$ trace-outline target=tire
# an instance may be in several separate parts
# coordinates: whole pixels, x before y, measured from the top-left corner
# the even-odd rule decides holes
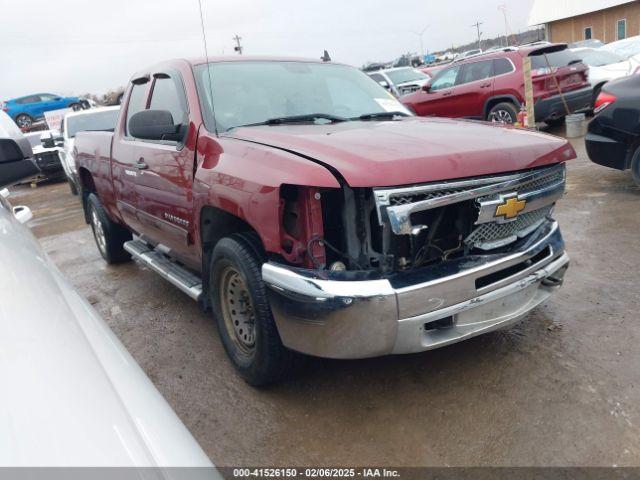
[[[69,178],[67,178],[67,179],[72,195],[77,196],[79,192],[78,191],[77,187],[73,180]]]
[[[487,116],[487,121],[509,124],[514,124],[517,120],[517,111],[515,105],[511,103],[507,102],[501,102],[492,107]]]
[[[242,378],[252,386],[264,386],[278,381],[286,377],[292,370],[297,354],[283,345],[276,327],[267,297],[265,285],[262,280],[261,272],[264,256],[256,236],[249,234],[236,234],[220,240],[214,249],[210,265],[209,290],[210,300],[222,343],[232,363]]]
[[[33,123],[33,119],[27,114],[20,114],[15,118],[15,122],[21,129],[25,128],[27,129],[31,127]]]
[[[559,127],[565,124],[565,117],[562,117],[560,118],[545,120],[545,122],[548,126],[553,127]]]
[[[640,188],[640,148],[638,148],[635,153],[630,166],[632,177],[636,185]]]
[[[73,103],[69,105],[69,109],[70,108],[74,111],[78,111],[83,109],[82,105],[79,103]]]
[[[108,216],[98,197],[92,192],[88,198],[87,202],[90,222],[98,250],[104,259],[109,264],[114,264],[126,262],[131,259],[130,255],[123,247],[124,243],[132,238],[131,234],[127,229],[111,220]]]

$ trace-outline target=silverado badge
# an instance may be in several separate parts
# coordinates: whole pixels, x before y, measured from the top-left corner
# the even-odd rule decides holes
[[[526,204],[526,200],[520,200],[516,197],[510,197],[512,198],[505,199],[503,203],[497,206],[494,217],[504,217],[504,219],[511,219],[516,217],[521,211],[525,209]]]

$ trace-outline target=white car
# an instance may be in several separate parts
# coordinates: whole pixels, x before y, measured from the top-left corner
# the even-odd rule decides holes
[[[454,62],[460,61],[467,58],[483,53],[483,49],[474,49],[472,50],[466,51],[459,54],[455,57]]]
[[[590,48],[579,48],[571,50],[579,56],[583,63],[589,66],[589,80],[594,89],[594,98],[597,97],[603,85],[609,81],[628,76],[634,73],[640,66],[640,59],[633,56],[627,59],[618,54],[603,48],[594,49]]]
[[[66,174],[72,194],[77,195],[79,184],[77,176],[77,168],[73,152],[76,133],[80,131],[113,131],[118,117],[120,106],[113,106],[109,107],[102,107],[68,113],[63,119],[61,133],[64,144],[63,146],[62,165]]]
[[[20,223],[29,219],[19,207],[12,208],[6,199],[7,191],[3,189],[0,199],[0,375],[2,382],[0,401],[0,467],[155,467],[161,470],[141,472],[140,478],[176,478],[162,473],[165,467],[197,467],[201,478],[222,478],[190,433],[136,362],[93,308],[75,290],[61,274],[26,227]],[[13,184],[36,168],[30,158],[30,147],[24,139],[5,129],[0,115],[0,188]],[[101,478],[120,478],[125,472],[113,469],[93,472]],[[30,470],[26,477],[45,478],[56,476],[51,471],[38,476]]]
[[[397,68],[393,68],[380,70],[368,73],[368,75],[395,96],[399,97],[419,90],[428,83],[431,77],[417,69],[410,67],[401,67]]]
[[[612,42],[601,47],[600,49],[606,51],[613,52],[626,59],[640,55],[640,36],[634,36],[628,38],[613,42]]]

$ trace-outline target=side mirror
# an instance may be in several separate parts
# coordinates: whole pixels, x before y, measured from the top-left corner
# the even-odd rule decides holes
[[[390,90],[390,86],[388,82],[383,80],[382,80],[378,82],[379,84],[380,85],[387,90]]]
[[[184,137],[182,125],[175,125],[171,112],[164,110],[143,110],[133,115],[129,121],[129,131],[133,137],[148,140],[159,140],[180,141]]]
[[[46,132],[42,134],[41,133],[40,139],[41,143],[44,148],[52,148],[56,147],[56,144],[55,139],[52,133],[50,132]]]
[[[422,86],[422,90],[427,93],[430,93],[431,89],[431,80],[424,85]]]

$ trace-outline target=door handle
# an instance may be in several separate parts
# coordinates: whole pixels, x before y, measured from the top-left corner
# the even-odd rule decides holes
[[[452,92],[445,92],[445,94],[444,92],[442,96],[444,97],[453,95],[452,94]]]
[[[141,170],[147,169],[148,167],[149,166],[145,163],[144,158],[141,158],[133,165],[137,168]]]

